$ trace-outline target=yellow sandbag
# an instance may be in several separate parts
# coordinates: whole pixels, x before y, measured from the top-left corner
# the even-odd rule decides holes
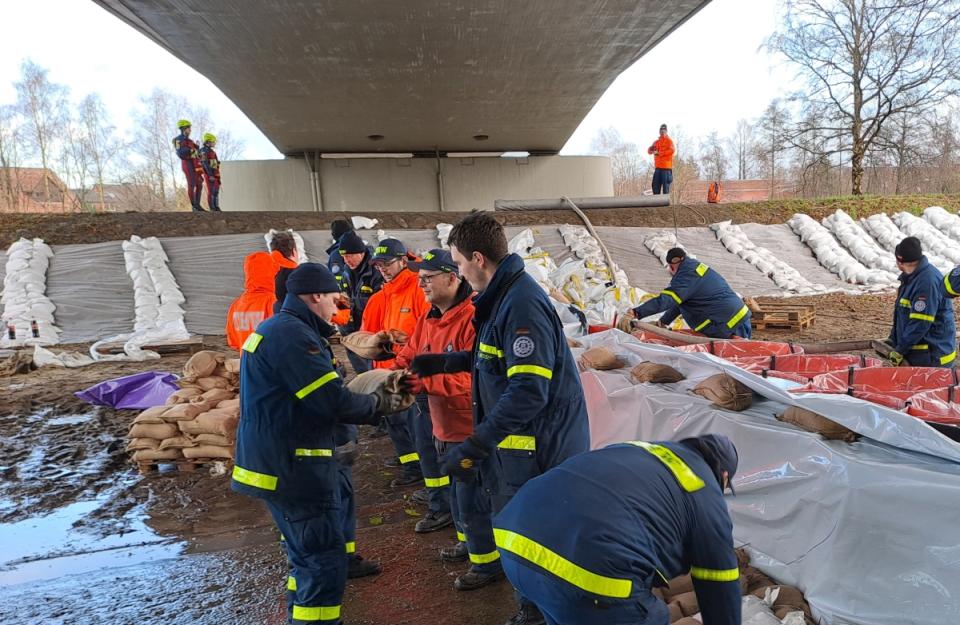
[[[185,448],[182,450],[184,457],[189,459],[206,458],[214,458],[233,459],[233,452],[232,448],[224,446],[204,445],[200,445],[195,447]]]
[[[152,423],[137,423],[132,426],[128,435],[130,439],[139,438],[150,438],[158,440],[169,438],[178,434],[178,427],[172,423],[162,423],[158,424]]]

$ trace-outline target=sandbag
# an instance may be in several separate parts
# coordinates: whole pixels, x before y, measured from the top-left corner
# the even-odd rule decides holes
[[[125,451],[135,451],[143,449],[157,449],[160,443],[158,440],[149,438],[133,438],[128,444]]]
[[[229,373],[235,374],[239,374],[240,370],[240,366],[241,358],[226,358],[223,364],[224,369]]]
[[[679,602],[673,601],[667,604],[669,615],[669,621],[673,623],[684,617],[683,616],[682,609]]]
[[[163,423],[162,415],[168,410],[169,406],[158,406],[156,407],[148,408],[142,412],[134,419],[133,423]]]
[[[167,406],[179,403],[184,403],[201,394],[202,390],[196,387],[190,387],[184,388],[181,386],[180,390],[174,392],[166,401]],[[177,381],[178,385],[180,385],[180,381]]]
[[[382,387],[389,393],[396,396],[396,407],[403,411],[415,402],[415,396],[405,391],[401,382],[405,374],[402,370],[373,369],[358,375],[347,384],[347,389],[353,392],[361,394],[370,394]]]
[[[673,600],[674,597],[678,595],[693,591],[693,584],[691,576],[688,573],[674,578],[670,580],[668,586],[664,590],[664,594],[668,600]]]
[[[587,350],[579,357],[578,362],[585,368],[589,368],[597,370],[610,370],[624,367],[626,363],[610,349],[601,346],[591,348]]]
[[[237,429],[239,418],[230,414],[213,410],[198,415],[197,418],[191,421],[181,421],[177,424],[181,432],[189,435],[210,434],[216,434],[232,438],[234,437]]]
[[[160,461],[169,461],[181,459],[183,456],[180,449],[168,449],[164,450],[154,449],[142,449],[135,452],[132,459],[137,462]]]
[[[193,403],[182,403],[171,406],[164,412],[162,417],[165,422],[173,422],[193,419],[203,412],[206,406]]]
[[[678,603],[683,616],[691,616],[699,612],[699,608],[695,591],[690,591],[672,597],[671,603]]]
[[[233,451],[230,447],[209,445],[198,445],[200,446],[186,448],[182,449],[183,456],[189,459],[204,458],[216,458],[233,459]]]
[[[762,598],[764,595],[763,589],[774,585],[772,579],[753,567],[749,567],[746,571],[742,571],[741,576],[745,577],[747,581],[747,589],[748,593]]]
[[[669,383],[676,382],[686,379],[681,373],[672,367],[652,362],[644,362],[635,366],[631,371],[631,377],[635,382],[640,383],[648,382],[653,383]]]
[[[809,605],[804,598],[803,593],[797,588],[791,586],[779,585],[776,597],[773,602],[772,607],[775,611],[779,608],[788,608],[788,611],[802,611],[806,617],[812,617]]]
[[[161,441],[158,448],[162,450],[169,449],[179,449],[196,446],[196,443],[188,437],[184,435],[176,436]]]
[[[131,428],[128,435],[130,439],[137,438],[150,438],[160,440],[176,436],[179,432],[177,425],[172,423],[162,423],[158,424],[152,423],[135,423]]]
[[[358,331],[341,338],[341,344],[347,349],[361,357],[372,360],[388,360],[396,356],[392,350],[394,341],[390,334],[385,331],[374,333],[362,331]]]
[[[709,377],[701,382],[693,389],[693,393],[697,394],[707,399],[718,407],[730,410],[741,411],[749,408],[752,404],[753,395],[750,389],[726,373],[721,373]]]
[[[239,418],[240,414],[239,404],[235,406],[229,406],[212,408],[206,412],[212,412],[217,414],[221,414],[233,418]]]
[[[783,414],[777,415],[777,419],[797,426],[807,431],[817,433],[830,440],[842,440],[849,443],[857,440],[858,436],[855,432],[815,412],[795,406],[789,406]]]
[[[238,396],[233,398],[225,399],[216,404],[216,408],[235,409],[240,409],[240,400]]]
[[[231,447],[234,442],[232,438],[224,435],[216,434],[203,433],[193,436],[193,441],[199,445],[210,445],[226,447]]]
[[[702,625],[702,622],[692,617],[683,617],[675,621],[671,621],[672,625]]]
[[[578,348],[582,347],[582,343],[570,337],[566,337],[566,342],[568,346],[569,347],[574,348]]]
[[[235,393],[229,390],[221,388],[215,388],[204,392],[202,394],[191,399],[191,403],[201,403],[205,402],[214,405],[218,405],[221,401],[235,397]]]
[[[198,387],[205,391],[213,389],[228,389],[233,386],[233,382],[223,377],[212,376],[210,377],[200,377],[195,380]]]
[[[183,372],[186,377],[200,378],[210,376],[219,364],[225,360],[225,355],[214,351],[206,350],[198,352],[191,357],[184,366]]]

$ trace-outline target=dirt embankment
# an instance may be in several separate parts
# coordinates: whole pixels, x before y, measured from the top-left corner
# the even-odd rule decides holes
[[[164,237],[218,235],[256,232],[261,233],[271,228],[292,228],[298,230],[326,230],[333,219],[349,219],[351,213],[258,212],[190,213],[130,213],[99,214],[4,214],[0,220],[0,245],[7,245],[20,237],[43,238],[48,244],[76,244],[128,239],[131,235]],[[681,227],[700,226],[731,219],[734,223],[782,223],[799,211],[820,219],[838,209],[843,209],[856,218],[879,212],[918,211],[934,204],[952,210],[960,210],[960,195],[852,197],[710,205],[706,204],[653,208],[600,209],[584,211],[595,226]],[[408,213],[383,213],[367,214],[380,220],[379,227],[390,229],[414,229],[433,228],[439,223],[454,223],[467,214],[454,212]],[[498,212],[496,217],[506,225],[523,226],[556,223],[582,224],[574,212],[567,210],[549,211]]]

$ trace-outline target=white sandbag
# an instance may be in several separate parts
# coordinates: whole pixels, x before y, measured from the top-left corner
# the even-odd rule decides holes
[[[848,283],[867,286],[872,290],[885,290],[897,284],[897,275],[888,271],[873,269],[865,266],[844,249],[827,229],[807,215],[798,213],[787,222],[804,243],[810,247],[820,264],[840,277]]]
[[[0,347],[16,347],[26,345],[49,345],[58,343],[60,330],[54,323],[55,304],[46,297],[46,274],[53,251],[40,239],[29,240],[22,238],[8,247],[1,301],[3,321],[0,338]]]
[[[844,212],[838,209],[835,213],[823,219],[822,223],[844,246],[851,254],[855,258],[867,267],[884,271],[895,274],[899,274],[893,255],[877,244],[867,231]]]
[[[453,225],[446,223],[438,223],[436,227],[438,240],[442,249],[449,249],[448,242],[449,235]]]
[[[361,216],[354,216],[350,218],[355,230],[371,230],[380,222],[376,219]]]
[[[960,244],[933,226],[925,220],[905,212],[900,212],[893,216],[894,223],[908,236],[914,236],[920,240],[925,254],[931,252],[944,258],[955,265],[960,263]]]
[[[928,222],[947,236],[960,244],[960,217],[954,213],[952,213],[939,206],[933,206],[925,209],[923,213],[923,219]]]
[[[879,213],[860,220],[861,225],[877,242],[884,250],[893,255],[896,247],[907,235],[893,221],[889,216],[883,213]],[[942,272],[948,272],[953,268],[954,264],[938,254],[928,249],[924,249],[924,253],[930,262]]]

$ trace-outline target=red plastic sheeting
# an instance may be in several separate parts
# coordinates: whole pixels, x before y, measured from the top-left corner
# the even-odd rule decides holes
[[[814,388],[837,392],[846,392],[848,388],[878,393],[901,393],[908,392],[912,395],[920,391],[948,387],[957,384],[957,375],[954,369],[919,367],[880,367],[876,368],[854,369],[817,375],[809,384]]]
[[[679,347],[680,351],[695,353],[706,352],[725,359],[741,358],[746,357],[797,354],[802,354],[804,349],[791,343],[746,340],[736,341],[712,342],[704,344],[690,345]]]
[[[926,421],[960,426],[960,390],[956,386],[951,388],[930,390],[915,394],[911,399],[907,409],[907,413]]]

